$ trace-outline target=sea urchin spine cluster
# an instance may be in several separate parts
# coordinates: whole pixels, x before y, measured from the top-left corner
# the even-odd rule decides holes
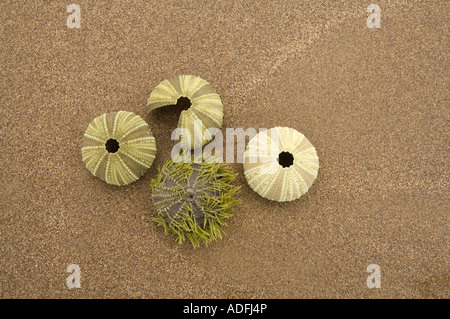
[[[199,164],[175,163],[170,159],[160,170],[156,178],[151,181],[152,196],[157,215],[154,220],[158,225],[164,227],[165,232],[176,236],[180,244],[188,238],[194,247],[198,247],[202,241],[205,245],[222,238],[222,227],[227,225],[225,220],[232,216],[233,208],[240,201],[234,197],[240,188],[232,185],[232,183],[236,176],[227,164],[203,162]]]

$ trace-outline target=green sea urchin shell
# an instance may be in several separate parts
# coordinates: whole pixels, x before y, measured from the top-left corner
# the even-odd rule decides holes
[[[121,186],[126,185],[139,179],[152,164],[156,155],[156,143],[148,125],[141,117],[131,112],[119,111],[120,112],[106,113],[97,117],[90,123],[84,135],[84,140],[82,146],[82,159],[88,169],[93,175],[98,177],[110,184]]]
[[[313,183],[317,176],[319,168],[319,160],[315,148],[303,134],[292,128],[284,127],[275,127],[265,131],[261,132],[252,138],[248,144],[244,156],[244,174],[250,187],[256,192],[263,197],[272,200],[282,202],[295,200],[307,192]]]
[[[151,93],[147,104],[147,108],[149,112],[159,107],[171,105],[176,105],[179,99],[183,97],[189,99],[191,105],[188,109],[181,112],[178,124],[178,128],[184,128],[189,131],[191,140],[187,141],[181,135],[181,140],[187,149],[192,149],[196,146],[203,146],[212,140],[212,135],[206,130],[209,128],[221,128],[223,120],[223,105],[220,97],[212,86],[205,80],[199,77],[191,75],[182,75],[168,79],[162,82],[155,87]],[[196,129],[196,133],[194,136],[194,121],[201,120],[201,134],[198,132],[200,128]]]
[[[240,188],[231,184],[236,176],[228,165],[224,164],[203,162],[199,164],[175,163],[170,159],[160,170],[156,178],[151,181],[152,197],[158,215],[153,219],[158,225],[164,227],[166,233],[176,236],[179,243],[183,243],[187,237],[194,247],[198,247],[202,241],[205,245],[222,238],[222,227],[226,225],[225,219],[232,217],[233,207],[240,202],[234,197]]]

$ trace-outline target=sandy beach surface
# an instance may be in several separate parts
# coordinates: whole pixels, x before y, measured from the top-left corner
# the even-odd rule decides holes
[[[146,1],[74,1],[81,7],[81,29],[71,29],[66,25],[68,1],[8,1],[0,2],[0,183],[0,297],[5,298],[449,298],[450,277],[449,244],[449,58],[448,1],[375,1],[381,8],[381,29],[366,26],[368,1]],[[318,152],[321,166],[317,179],[308,193],[292,203],[278,203],[263,199],[247,186],[241,163],[233,163],[242,201],[229,221],[224,239],[199,249],[178,244],[151,221],[154,214],[149,183],[171,152],[170,132],[177,126],[178,113],[173,110],[157,110],[148,115],[144,107],[152,89],[164,79],[181,74],[195,74],[209,81],[221,96],[224,106],[224,133],[226,128],[269,128],[275,126],[291,126],[306,135]],[[141,116],[150,124],[159,150],[153,165],[139,181],[124,187],[111,186],[92,176],[82,163],[80,150],[84,132],[92,119],[104,113],[126,109]],[[81,288],[68,289],[66,281],[70,264],[78,264],[81,270]],[[367,267],[376,263],[381,269],[381,288],[367,288]]]

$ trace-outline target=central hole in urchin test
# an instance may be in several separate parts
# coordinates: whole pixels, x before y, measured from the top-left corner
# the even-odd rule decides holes
[[[192,104],[189,98],[188,97],[180,96],[177,101],[176,106],[182,109],[183,110],[188,110]]]
[[[193,201],[195,197],[195,190],[191,188],[188,188],[186,192],[187,193],[187,197],[188,201]]]
[[[277,160],[279,164],[280,165],[284,168],[287,168],[293,165],[294,159],[293,155],[291,153],[282,151],[284,152],[282,152],[280,153]]]
[[[119,143],[116,139],[112,139],[112,138],[106,141],[108,142],[105,143],[105,147],[108,152],[111,153],[116,153],[119,149],[120,148]]]

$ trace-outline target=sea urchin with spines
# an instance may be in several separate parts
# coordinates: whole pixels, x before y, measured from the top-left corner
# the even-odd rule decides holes
[[[156,178],[151,181],[152,195],[157,214],[154,220],[158,225],[164,227],[165,232],[176,236],[179,243],[183,243],[187,237],[195,248],[202,242],[206,245],[212,242],[222,238],[222,227],[227,225],[224,220],[232,216],[233,208],[240,201],[235,197],[240,187],[231,185],[236,176],[227,164],[211,162],[191,163],[175,163],[171,159],[160,169]]]

